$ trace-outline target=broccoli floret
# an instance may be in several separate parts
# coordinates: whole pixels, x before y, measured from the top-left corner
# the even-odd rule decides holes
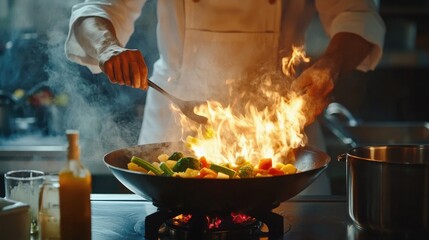
[[[245,164],[239,168],[238,173],[239,177],[242,178],[248,178],[253,177],[253,172],[254,168],[252,164]]]
[[[196,170],[200,170],[201,168],[199,160],[191,157],[186,157],[179,159],[172,169],[175,172],[185,172],[187,168],[195,169]]]
[[[177,161],[182,158],[184,157],[183,153],[179,152],[174,152],[168,159],[168,160],[172,160]]]

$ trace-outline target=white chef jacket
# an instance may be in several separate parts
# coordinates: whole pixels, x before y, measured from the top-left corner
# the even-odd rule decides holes
[[[359,65],[357,69],[365,71],[374,69],[381,57],[385,31],[384,23],[380,17],[372,0],[317,0],[313,1],[309,0],[284,0],[282,15],[286,21],[291,19],[286,16],[295,16],[296,20],[282,23],[282,28],[291,30],[282,31],[282,38],[295,40],[284,40],[285,43],[303,41],[305,26],[314,14],[313,6],[315,6],[325,30],[331,37],[339,32],[348,32],[357,34],[375,45],[370,55]],[[140,16],[141,10],[146,0],[130,0],[126,1],[116,0],[86,0],[85,2],[75,5],[72,9],[69,31],[65,47],[65,51],[68,58],[80,64],[88,66],[94,74],[101,72],[97,60],[90,57],[82,48],[76,39],[73,31],[75,22],[80,18],[90,16],[97,16],[109,19],[115,28],[116,34],[120,43],[125,46],[134,31],[134,21]],[[153,79],[167,79],[180,69],[181,49],[183,39],[184,11],[182,0],[158,0],[157,14],[158,20],[157,36],[160,58],[155,64]],[[284,48],[290,48],[287,43]],[[300,15],[304,12],[308,15]]]
[[[374,69],[381,57],[385,28],[372,0],[242,0],[238,1],[224,0],[158,0],[157,13],[157,39],[160,58],[155,62],[151,79],[167,91],[185,100],[205,100],[219,93],[213,90],[218,87],[217,78],[224,80],[228,77],[235,77],[234,73],[230,76],[228,70],[233,68],[234,62],[246,63],[256,59],[264,59],[270,56],[278,56],[273,61],[278,61],[284,55],[288,54],[292,45],[303,45],[306,27],[316,11],[327,34],[331,37],[339,32],[348,32],[357,34],[374,44],[370,54],[357,68],[363,71]],[[73,26],[80,17],[95,16],[106,18],[112,22],[119,41],[124,47],[134,31],[134,22],[139,16],[145,0],[86,0],[85,2],[75,5],[72,10],[70,28],[65,47],[66,56],[73,61],[86,66],[94,73],[99,73],[98,60],[89,56],[76,39]],[[176,123],[169,107],[170,102],[166,98],[149,88],[147,96],[143,123],[139,141],[140,144],[169,141],[176,141],[180,139],[180,126]],[[309,145],[324,150],[318,128],[313,126],[314,131],[309,131]],[[219,43],[229,46],[225,52],[209,47]],[[209,61],[206,53],[222,59],[222,61]],[[237,61],[234,53],[236,47],[239,53],[247,53]],[[215,69],[222,69],[224,76],[216,74]],[[225,65],[205,68],[201,62],[207,65]],[[246,45],[248,39],[252,39],[253,43]]]
[[[377,13],[374,3],[370,0],[318,0],[314,1],[304,0],[282,0],[281,8],[281,22],[279,26],[279,41],[277,53],[287,53],[292,44],[302,44],[306,27],[316,9],[325,30],[330,37],[339,32],[351,32],[359,35],[375,45],[370,54],[358,67],[359,70],[366,71],[375,68],[381,57],[385,28],[383,22]],[[203,3],[207,0],[158,0],[157,14],[158,18],[157,38],[160,57],[154,65],[153,75],[149,78],[168,91],[180,94],[184,92],[177,89],[180,72],[187,63],[183,62],[183,52],[187,20],[185,17],[188,5]],[[98,61],[87,55],[74,35],[74,24],[80,18],[87,16],[97,16],[109,19],[112,23],[115,29],[117,37],[120,43],[125,46],[134,30],[134,22],[139,16],[145,0],[130,0],[126,1],[112,0],[87,0],[83,3],[78,4],[73,7],[70,22],[70,28],[65,47],[66,54],[68,58],[80,64],[88,66],[93,73],[97,73],[101,71],[98,65]],[[155,117],[151,124],[143,125],[141,136],[139,142],[144,143],[174,140],[167,137],[175,134],[168,134],[160,136],[161,132],[166,131],[166,127],[154,127],[159,121],[159,117],[168,118],[169,110]],[[151,102],[164,106],[169,104],[168,100],[160,96],[149,89],[147,99],[145,119],[148,119],[151,111]],[[255,0],[259,2],[278,2],[281,0]],[[171,125],[173,130],[178,127],[171,121],[165,125]],[[225,3],[238,2],[243,5],[243,1],[223,1]],[[190,95],[185,93],[181,97],[186,99]],[[268,10],[262,7],[262,15]],[[222,2],[222,0],[209,0],[217,2]],[[159,112],[159,108],[152,111]],[[149,136],[145,141],[144,136]],[[273,14],[279,13],[273,10]]]

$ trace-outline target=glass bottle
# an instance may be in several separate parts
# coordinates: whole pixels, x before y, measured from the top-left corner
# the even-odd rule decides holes
[[[61,222],[60,226],[61,232],[61,239],[66,240],[71,239],[75,240],[77,239],[82,240],[91,239],[91,207],[90,203],[91,183],[91,175],[89,170],[85,168],[80,160],[79,132],[75,130],[67,130],[66,132],[68,143],[68,160],[65,168],[61,170],[59,175],[60,187],[60,214]]]

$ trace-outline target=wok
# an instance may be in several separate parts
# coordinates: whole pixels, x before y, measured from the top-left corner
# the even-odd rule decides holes
[[[157,143],[137,146],[116,150],[106,154],[104,158],[104,162],[118,180],[131,191],[153,202],[158,208],[185,212],[245,212],[270,210],[299,193],[312,183],[326,168],[331,158],[325,153],[309,147],[300,148],[295,151],[296,161],[295,165],[300,171],[295,174],[267,177],[239,179],[213,179],[183,178],[151,175],[127,170],[127,166],[132,156],[137,156],[149,161],[156,160],[158,155],[164,153],[169,154],[175,151],[182,151],[186,155],[191,154],[185,150],[183,143]]]

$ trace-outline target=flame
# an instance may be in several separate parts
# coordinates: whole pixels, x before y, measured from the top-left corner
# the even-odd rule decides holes
[[[289,77],[294,76],[296,71],[295,70],[294,66],[295,66],[302,62],[309,62],[311,58],[307,58],[305,55],[305,51],[303,47],[297,47],[293,46],[292,49],[293,49],[292,56],[290,57],[286,57],[282,58],[282,70],[285,75]]]
[[[189,222],[192,217],[192,215],[190,214],[180,214],[172,218],[173,221],[175,221],[176,225],[185,224]]]
[[[239,224],[248,222],[248,221],[252,219],[252,217],[251,216],[240,213],[235,213],[233,212],[230,214],[232,218],[232,222],[235,223]]]
[[[195,108],[193,112],[208,117],[209,125],[197,125],[186,117],[176,108],[172,106],[180,115],[180,122],[184,133],[191,132],[193,133],[184,140],[197,157],[203,156],[212,162],[219,164],[225,163],[234,165],[244,161],[248,161],[255,165],[263,158],[271,158],[274,165],[278,162],[287,163],[293,161],[290,154],[292,149],[305,145],[306,139],[304,132],[305,116],[302,111],[303,99],[292,91],[285,96],[270,89],[271,83],[268,77],[261,86],[263,97],[269,98],[269,105],[261,109],[251,102],[246,103],[243,112],[235,113],[231,105],[224,107],[218,102],[208,100],[207,104]],[[303,49],[294,47],[292,57],[282,60],[283,70],[294,73],[293,66],[301,61],[310,61],[305,56]]]
[[[228,225],[228,220],[226,217],[218,216],[213,216],[205,215],[204,220],[208,229],[211,230],[220,229],[222,225],[225,221],[224,222],[225,219]],[[230,214],[232,224],[243,224],[250,221],[254,219],[254,218],[248,215],[240,213],[236,213],[232,212]],[[182,226],[187,224],[189,223],[193,224],[190,221],[193,216],[191,215],[193,214],[180,214],[172,218],[173,224],[177,226]]]
[[[207,224],[208,228],[211,229],[218,229],[220,226],[222,222],[222,221],[223,220],[218,217],[212,217],[206,216]]]

